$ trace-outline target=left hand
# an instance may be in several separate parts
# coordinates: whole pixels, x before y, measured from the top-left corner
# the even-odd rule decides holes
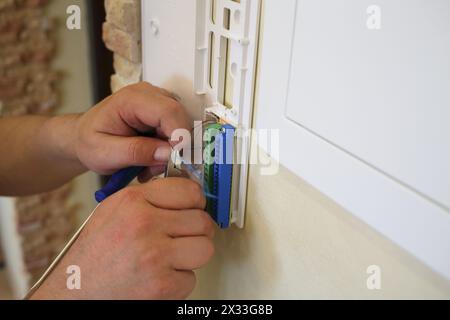
[[[191,129],[190,120],[181,104],[177,101],[166,91],[144,82],[125,88],[101,102],[92,109],[78,118],[76,128],[76,141],[74,147],[74,152],[83,165],[89,169],[100,174],[108,175],[123,168],[133,166],[144,166],[149,168],[142,180],[146,180],[154,175],[162,173],[172,151],[172,147],[168,141],[175,129]],[[155,138],[139,137],[139,133],[146,133],[151,129],[155,129],[159,135]]]

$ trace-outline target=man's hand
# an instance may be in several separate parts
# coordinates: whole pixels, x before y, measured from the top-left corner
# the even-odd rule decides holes
[[[170,155],[171,148],[168,141],[175,129],[191,129],[189,118],[181,105],[166,91],[146,83],[140,83],[125,88],[101,102],[85,114],[54,117],[31,116],[0,119],[0,152],[5,155],[0,163],[0,194],[8,196],[27,195],[49,191],[60,186],[89,169],[101,174],[109,174],[129,166],[142,166],[150,168],[140,179],[144,181],[148,180],[152,175],[161,173]],[[158,136],[153,139],[138,136],[151,129],[156,130]]]
[[[167,142],[176,129],[191,129],[190,122],[183,108],[167,91],[143,82],[125,88],[105,100],[88,112],[80,117],[77,124],[75,150],[77,157],[87,168],[101,174],[110,174],[120,169],[131,166],[143,166],[148,167],[159,173],[163,171],[172,151],[172,146]],[[156,130],[158,137],[154,138],[139,137],[137,133],[145,133],[150,130]]]
[[[185,299],[194,288],[195,281],[194,270],[206,264],[213,254],[212,239],[215,225],[204,210],[206,203],[201,187],[194,182],[184,179],[166,179],[128,188],[111,197],[100,205],[79,238],[44,284],[31,298],[38,299]],[[123,89],[105,100],[85,114],[50,118],[34,116],[0,119],[0,150],[6,155],[0,163],[0,194],[17,196],[44,192],[60,186],[88,169],[104,174],[110,174],[120,169],[131,166],[143,166],[151,168],[140,180],[145,180],[162,170],[170,155],[172,146],[167,142],[176,129],[191,129],[190,122],[182,106],[165,91],[146,83],[140,83]],[[68,290],[66,268],[74,265],[81,268],[81,290]],[[151,129],[157,131],[157,138],[141,137]]]
[[[214,250],[212,239],[214,232],[214,223],[204,211],[206,201],[200,186],[188,179],[168,178],[125,189],[101,204],[80,237],[42,287],[33,295],[31,299],[183,299],[188,297],[195,285],[195,275],[193,271],[205,265],[212,257]],[[72,265],[80,266],[81,272],[81,290],[68,290],[66,284],[67,278],[66,269]]]

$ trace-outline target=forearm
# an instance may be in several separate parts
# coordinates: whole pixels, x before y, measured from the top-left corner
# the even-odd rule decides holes
[[[14,196],[34,194],[51,190],[60,186],[89,169],[99,174],[108,175],[127,167],[148,167],[150,175],[145,174],[144,179],[153,174],[152,169],[160,169],[166,165],[173,148],[167,141],[178,128],[189,131],[192,127],[188,116],[180,103],[164,90],[147,83],[140,83],[125,88],[101,102],[84,114],[51,118],[34,116],[0,119],[0,195]],[[138,132],[145,132],[155,128],[159,137],[153,138],[139,136]]]
[[[77,158],[75,150],[76,136],[76,125],[78,116],[74,116],[52,117],[54,118],[33,116],[0,119],[0,151],[1,155],[0,166],[0,194],[7,196],[20,196],[49,191],[60,186],[69,181],[86,170]]]

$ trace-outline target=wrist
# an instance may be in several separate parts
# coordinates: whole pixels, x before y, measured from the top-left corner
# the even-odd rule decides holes
[[[44,143],[51,148],[50,153],[51,155],[59,160],[66,162],[72,169],[82,173],[87,170],[86,168],[79,159],[77,155],[78,133],[78,122],[81,115],[66,115],[64,116],[59,116],[48,119],[44,125]]]
[[[52,274],[43,284],[27,297],[24,299],[29,300],[81,300],[85,298],[81,290],[71,290],[67,288],[67,278],[63,276],[58,277]]]

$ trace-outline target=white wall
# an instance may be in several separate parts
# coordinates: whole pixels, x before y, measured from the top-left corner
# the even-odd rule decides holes
[[[450,299],[450,284],[396,246],[284,168],[275,176],[260,176],[258,167],[253,167],[251,171],[246,228],[242,230],[235,229],[219,232],[216,243],[216,256],[210,265],[198,272],[198,288],[191,298],[195,299],[342,299]],[[369,265],[377,265],[381,267],[382,275],[382,289],[378,291],[368,290],[366,284],[367,277],[366,270]]]
[[[240,299],[287,298],[322,299],[335,298],[339,299],[418,298],[450,298],[450,284],[412,257],[305,182],[283,167],[276,176],[260,176],[260,167],[252,166],[250,174],[246,226],[244,230],[233,229],[218,232],[216,243],[216,255],[211,264],[198,272],[198,286],[191,298],[196,299]],[[197,115],[203,103],[192,91],[192,82],[195,45],[195,0],[176,0],[165,3],[153,0],[154,12],[149,13],[148,21],[152,18],[158,19],[161,26],[157,37],[149,35],[151,43],[146,69],[147,79],[179,94],[193,115]],[[381,267],[381,291],[372,291],[367,288],[366,282],[369,275],[365,272],[371,264]],[[256,101],[255,124],[260,118],[258,111],[260,104]],[[351,180],[341,183],[352,184]]]
[[[283,167],[276,176],[261,176],[259,167],[253,166],[250,175],[246,230],[233,229],[228,231],[220,231],[217,238],[217,254],[212,263],[204,269],[198,272],[198,286],[191,298],[196,299],[403,299],[450,299],[450,283],[355,217],[301,179]],[[381,267],[381,290],[368,290],[366,282],[369,276],[366,271],[372,264]],[[258,101],[256,105],[255,123],[259,123]],[[352,181],[341,181],[348,184]]]
[[[49,15],[57,19],[60,26],[57,41],[57,53],[53,64],[54,69],[62,71],[63,78],[60,83],[61,93],[61,107],[57,112],[61,114],[68,114],[84,112],[93,106],[93,97],[90,64],[89,39],[87,20],[87,15],[86,0],[55,0],[50,2],[49,7]],[[79,212],[80,218],[80,222],[89,215],[96,205],[94,197],[94,193],[98,184],[98,180],[96,175],[92,173],[88,173],[74,180],[74,192],[72,196],[72,202],[80,204]],[[82,30],[69,30],[65,27],[67,15],[66,10],[69,5],[80,5],[82,16]]]

